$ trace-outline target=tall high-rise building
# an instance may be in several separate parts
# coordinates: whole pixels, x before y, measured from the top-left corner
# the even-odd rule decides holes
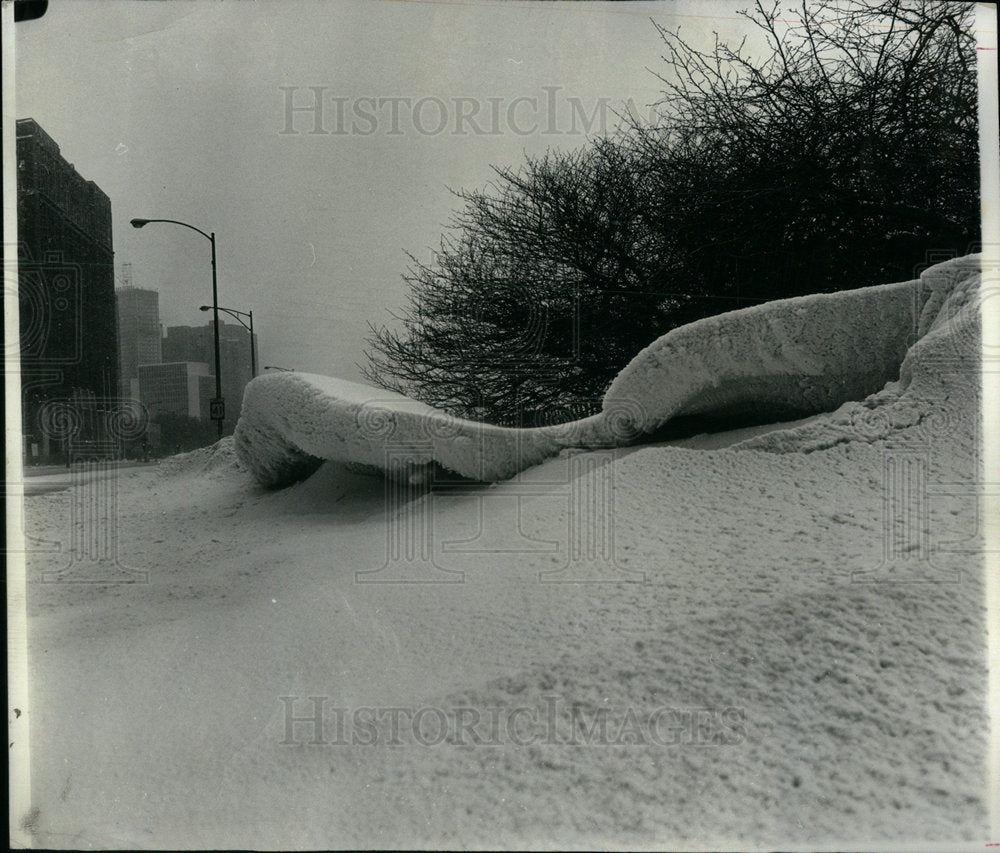
[[[16,121],[20,343],[25,449],[30,460],[65,451],[70,434],[78,440],[100,441],[104,413],[117,399],[119,363],[115,309],[111,200],[93,181],[86,180],[62,157],[59,147],[33,118]],[[64,417],[52,417],[53,406],[65,403],[90,413],[70,429]]]
[[[138,369],[138,382],[143,402],[153,419],[160,413],[176,414],[199,419],[207,416],[208,412],[204,410],[202,389],[210,375],[208,365],[203,363],[182,362],[168,363],[142,364]]]
[[[139,366],[162,363],[162,336],[158,308],[158,292],[151,290],[125,286],[116,291],[118,329],[120,358],[120,373],[121,393],[123,397],[138,399],[138,390]]]
[[[251,344],[249,331],[239,324],[225,323],[220,319],[220,354],[222,389],[225,406],[224,432],[231,434],[239,417],[244,388],[252,378]],[[167,327],[162,347],[164,362],[206,362],[214,373],[214,323],[210,321],[204,326],[177,326]],[[257,335],[252,344],[257,347]]]

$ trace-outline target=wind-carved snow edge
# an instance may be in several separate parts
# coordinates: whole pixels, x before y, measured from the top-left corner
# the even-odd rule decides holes
[[[879,419],[865,414],[917,399],[920,384],[933,379],[933,363],[947,356],[968,374],[977,371],[979,255],[971,255],[932,266],[912,281],[776,301],[703,319],[668,332],[638,353],[613,381],[596,416],[548,427],[525,429],[506,428],[459,419],[413,399],[378,388],[318,375],[287,372],[259,377],[248,384],[233,441],[239,458],[261,484],[275,488],[303,478],[328,459],[414,477],[436,464],[467,478],[488,482],[506,479],[568,447],[591,448],[628,445],[674,418],[693,415],[796,416],[834,411],[830,423],[770,434],[735,447],[783,452],[816,450],[846,440],[877,440],[883,431]]]

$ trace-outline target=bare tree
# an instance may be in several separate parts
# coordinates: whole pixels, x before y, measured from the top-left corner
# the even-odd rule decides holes
[[[520,170],[497,169],[495,182],[484,189],[456,193],[463,205],[429,265],[411,258],[409,305],[394,328],[372,326],[366,374],[370,380],[459,414],[505,424],[549,422],[593,412],[606,385],[640,348],[671,328],[711,314],[776,298],[857,287],[910,277],[929,251],[966,254],[979,238],[977,93],[971,4],[926,0],[825,0],[783,12],[758,2],[746,16],[768,44],[762,56],[717,40],[711,52],[696,50],[675,32],[656,26],[666,48],[660,121],[648,126],[633,120],[624,132],[572,152],[554,151],[528,160]]]
[[[570,417],[593,409],[606,384],[608,362],[622,364],[662,328],[664,298],[649,267],[658,257],[646,244],[651,237],[639,188],[620,147],[604,140],[586,149],[531,158],[521,170],[496,170],[497,181],[486,190],[457,192],[465,205],[429,266],[414,259],[406,279],[411,285],[410,304],[397,329],[373,328],[366,376],[385,387],[400,390],[464,416],[482,417],[503,424],[550,421],[552,408],[571,405]]]
[[[862,286],[909,276],[928,250],[964,254],[979,239],[978,144],[975,44],[971,31],[972,5],[934,0],[804,3],[784,19],[777,3],[767,8],[758,0],[754,12],[743,14],[764,35],[770,51],[764,62],[717,40],[710,54],[694,49],[676,34],[657,27],[667,49],[662,125],[650,128],[634,123],[632,141],[652,176],[650,188],[656,231],[673,233],[690,247],[684,266],[693,291],[733,296],[742,302]]]

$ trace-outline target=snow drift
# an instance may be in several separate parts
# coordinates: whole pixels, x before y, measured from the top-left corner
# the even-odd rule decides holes
[[[467,478],[484,481],[502,480],[552,455],[569,444],[565,428],[513,429],[459,419],[403,395],[340,379],[300,373],[285,373],[257,378],[246,389],[241,416],[234,436],[237,453],[260,483],[269,486],[284,486],[315,470],[325,460],[356,463],[419,479],[424,468],[436,463]],[[598,417],[572,423],[575,433],[595,433],[604,422]]]
[[[611,383],[598,416],[551,427],[517,430],[459,419],[403,395],[339,379],[295,372],[259,377],[247,387],[235,436],[236,453],[261,484],[274,487],[288,484],[314,471],[325,460],[355,463],[415,477],[433,463],[476,481],[500,481],[569,447],[623,445],[679,416],[734,414],[779,420],[831,410],[848,401],[861,399],[897,379],[908,349],[931,329],[951,290],[977,276],[980,256],[968,256],[933,266],[912,281],[777,301],[696,321],[667,333],[640,352]]]

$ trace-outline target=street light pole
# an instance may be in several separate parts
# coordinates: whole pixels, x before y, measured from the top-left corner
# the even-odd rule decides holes
[[[218,305],[217,282],[216,251],[215,235],[214,231],[210,233],[212,273],[213,300],[214,338],[214,351],[216,379],[216,400],[222,400],[220,338],[220,330]],[[224,430],[223,419],[219,418],[217,422],[218,439],[222,439]]]
[[[136,218],[129,222],[134,228],[139,229],[152,222],[176,224],[197,232],[210,241],[211,247],[212,280],[214,324],[214,351],[216,386],[216,400],[223,402],[221,378],[220,337],[218,310],[216,248],[215,232],[207,233],[196,227],[187,223],[170,219],[148,219]],[[218,438],[223,438],[223,418],[215,418],[218,426]]]
[[[250,333],[251,355],[251,378],[256,378],[256,356],[254,335],[253,328],[253,311],[245,312],[227,308],[219,305],[217,310],[230,314]],[[198,308],[203,311],[211,310],[212,306],[203,305]],[[244,316],[249,317],[249,326],[240,318]]]
[[[253,329],[253,313],[250,309],[249,314],[250,327],[249,329],[250,333],[251,355],[251,378],[256,378],[256,362],[255,341]]]

